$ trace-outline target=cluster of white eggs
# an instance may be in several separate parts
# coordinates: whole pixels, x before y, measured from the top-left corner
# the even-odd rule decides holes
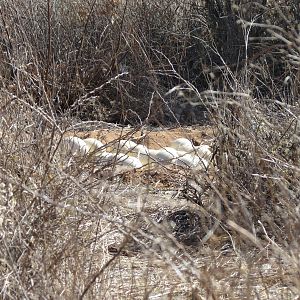
[[[92,153],[99,159],[105,162],[115,162],[117,165],[126,166],[133,168],[139,168],[151,164],[171,164],[192,169],[199,168],[207,168],[207,167],[212,156],[212,153],[208,145],[195,146],[191,141],[185,138],[180,138],[173,141],[169,147],[165,147],[157,150],[148,148],[145,146],[129,140],[120,140],[114,144],[110,145],[106,145],[97,139],[91,138],[81,139],[73,136],[71,137],[65,137],[62,142],[63,148],[65,149],[73,155],[82,156]]]

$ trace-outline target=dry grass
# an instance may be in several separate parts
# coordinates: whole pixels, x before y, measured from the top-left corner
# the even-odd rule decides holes
[[[299,265],[300,242],[299,93],[299,63],[300,51],[298,30],[291,20],[297,18],[294,1],[288,1],[282,9],[271,1],[251,7],[230,5],[231,1],[201,1],[195,2],[169,1],[125,1],[119,6],[110,6],[111,2],[71,2],[67,11],[63,0],[57,8],[51,0],[30,2],[19,0],[12,5],[4,0],[0,10],[1,38],[0,149],[0,294],[2,299],[61,299],[298,299],[300,294]],[[59,148],[62,137],[71,132],[81,135],[102,135],[107,143],[123,134],[137,138],[146,132],[143,142],[163,146],[183,132],[200,141],[213,137],[214,157],[208,170],[194,172],[161,166],[153,170],[128,171],[96,162],[92,155],[84,157],[67,157]],[[211,124],[209,129],[177,129],[156,133],[149,124],[181,123],[176,110],[183,98],[193,113],[204,108]],[[126,129],[104,122],[114,120],[139,123],[139,127]],[[94,119],[98,131],[88,132],[85,127]],[[228,28],[234,29],[235,37],[231,40]],[[23,17],[26,11],[31,17]]]

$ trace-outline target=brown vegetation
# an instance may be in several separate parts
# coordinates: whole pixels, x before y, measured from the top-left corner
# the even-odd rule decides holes
[[[94,299],[298,299],[300,292],[299,268],[300,238],[300,200],[299,67],[300,55],[299,32],[299,4],[297,0],[277,1],[190,0],[94,1],[3,0],[0,9],[0,88],[0,297],[4,299],[36,298]],[[169,145],[171,140],[181,136],[193,138],[195,143],[212,143],[214,155],[208,170],[196,171],[166,166],[143,170],[119,171],[114,164],[104,164],[93,156],[67,157],[59,148],[64,135],[97,136],[106,143],[126,137],[154,148]]]

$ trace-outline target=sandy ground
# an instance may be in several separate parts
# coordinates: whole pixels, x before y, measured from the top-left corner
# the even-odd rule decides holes
[[[143,144],[152,149],[160,149],[158,148],[169,146],[173,140],[183,137],[191,139],[194,143],[196,145],[204,143],[205,144],[209,144],[213,137],[213,128],[206,126],[197,127],[185,127],[169,129],[143,129],[137,130],[130,128],[101,129],[92,131],[76,132],[68,132],[67,136],[68,135],[73,135],[84,138],[91,137],[98,139],[104,143],[108,143],[113,141],[117,139],[129,139],[134,141],[140,144]]]

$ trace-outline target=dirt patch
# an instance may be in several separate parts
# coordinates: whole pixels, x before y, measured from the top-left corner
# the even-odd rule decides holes
[[[201,126],[197,127],[185,127],[169,129],[143,129],[135,130],[131,128],[102,129],[91,131],[86,131],[70,132],[66,135],[73,135],[84,138],[91,137],[96,138],[100,140],[105,143],[108,143],[118,139],[129,139],[134,141],[140,144],[143,144],[152,149],[160,149],[158,148],[169,146],[173,140],[183,137],[193,140],[195,145],[204,143],[208,143],[213,137],[213,128],[208,126]]]

